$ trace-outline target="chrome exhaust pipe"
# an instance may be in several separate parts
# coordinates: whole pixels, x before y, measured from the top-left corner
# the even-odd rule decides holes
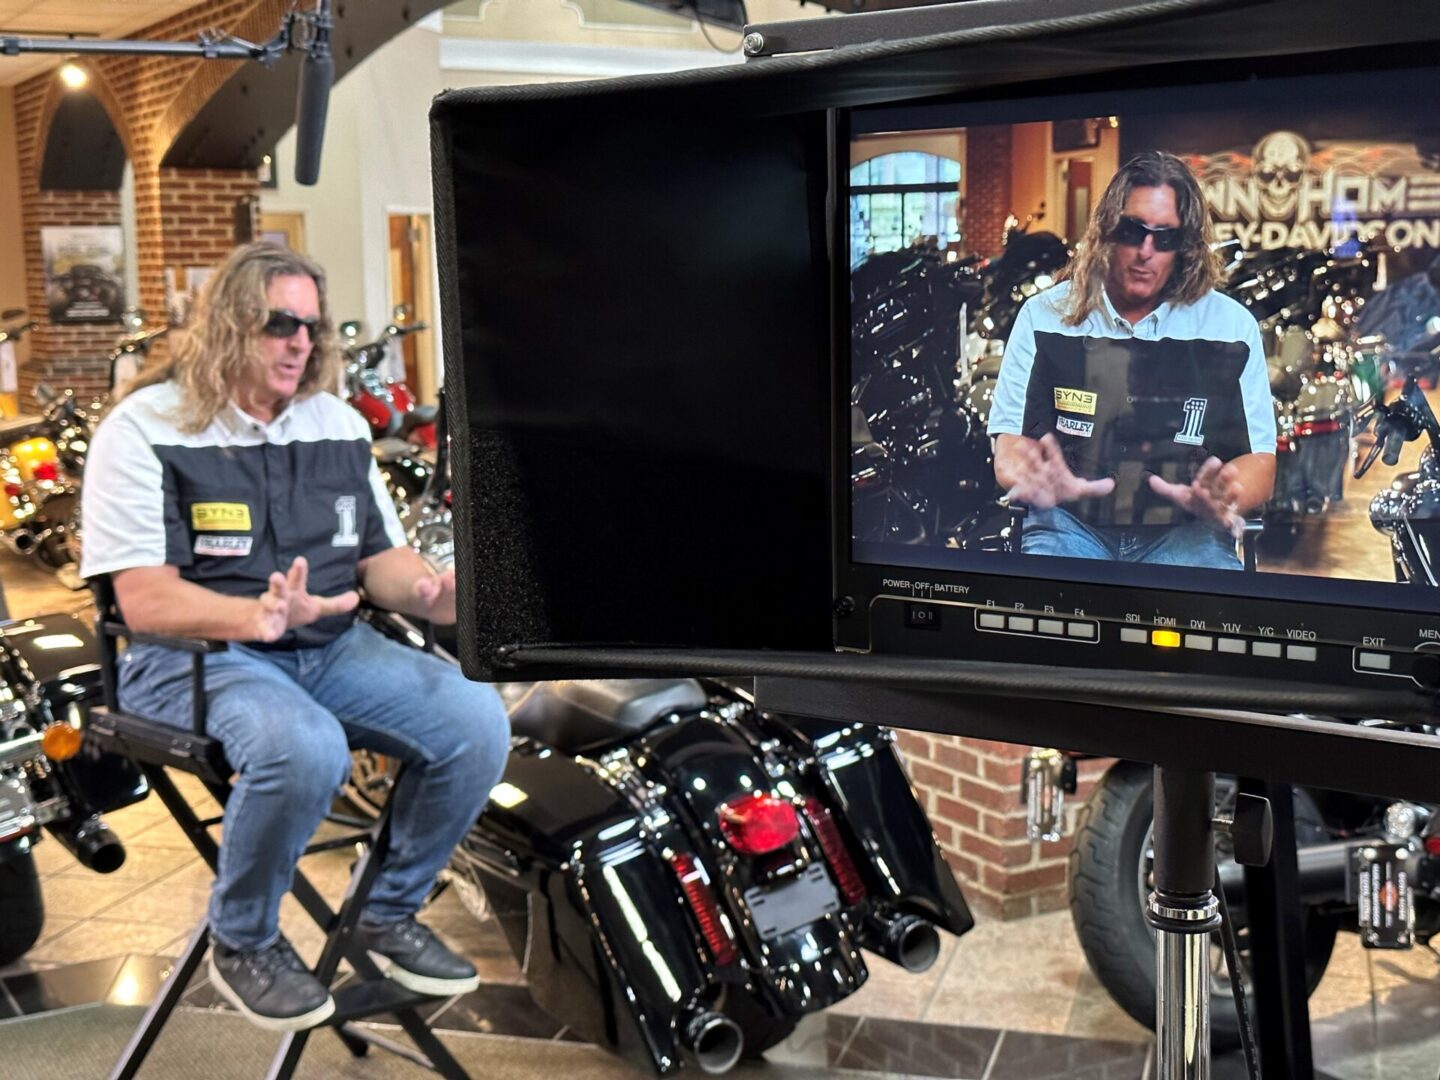
[[[910,972],[919,973],[928,970],[937,960],[940,950],[940,940],[936,928],[927,920],[912,913],[891,917],[873,915],[867,918],[862,935],[861,945]]]
[[[687,1053],[698,1067],[707,1074],[721,1074],[727,1072],[739,1061],[743,1048],[743,1034],[737,1023],[722,1014],[708,1010],[695,1013],[681,1028],[681,1043]]]
[[[125,862],[126,852],[118,836],[97,815],[82,820],[63,823],[51,823],[47,829],[84,866],[98,873],[107,874],[118,870]]]
[[[21,528],[6,533],[4,538],[7,546],[16,554],[29,557],[39,545],[40,539],[35,533],[28,528]]]

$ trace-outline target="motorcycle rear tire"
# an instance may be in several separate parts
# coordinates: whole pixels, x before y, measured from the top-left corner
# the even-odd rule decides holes
[[[28,852],[22,855],[13,855],[0,862],[0,930],[0,968],[22,957],[38,940],[44,924],[44,903],[39,879],[32,854]]]
[[[1118,1005],[1138,1022],[1153,1030],[1156,1022],[1156,968],[1154,934],[1145,920],[1137,880],[1153,818],[1152,767],[1123,761],[1110,769],[1082,809],[1069,864],[1070,906],[1076,932],[1093,973]],[[1307,911],[1304,917],[1307,995],[1318,985],[1328,963],[1338,929],[1336,920]],[[1231,1001],[1216,996],[1211,1005],[1212,1050],[1222,1052],[1240,1047],[1239,1019]],[[1303,837],[1324,827],[1319,811],[1307,793],[1295,790],[1296,831]]]

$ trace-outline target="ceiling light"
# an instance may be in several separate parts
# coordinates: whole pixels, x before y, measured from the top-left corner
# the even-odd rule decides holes
[[[67,62],[59,70],[60,78],[68,89],[81,89],[88,83],[88,74],[84,69],[74,62]]]

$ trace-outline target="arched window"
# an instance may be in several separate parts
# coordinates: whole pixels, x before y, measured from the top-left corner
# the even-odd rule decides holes
[[[906,248],[922,237],[933,236],[943,248],[960,243],[961,237],[956,212],[961,174],[961,162],[940,155],[916,151],[902,151],[882,154],[852,166],[850,174],[851,267],[871,254]]]

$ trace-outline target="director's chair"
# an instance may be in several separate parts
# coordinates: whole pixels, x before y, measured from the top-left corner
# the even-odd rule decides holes
[[[102,576],[92,580],[96,603],[104,704],[90,710],[86,737],[133,759],[201,857],[215,872],[220,849],[209,830],[222,823],[233,774],[218,740],[206,734],[205,657],[229,647],[222,642],[134,633],[122,623],[110,578]],[[382,975],[353,933],[388,846],[392,814],[388,797],[374,822],[334,815],[328,819],[353,831],[307,846],[305,856],[358,844],[364,846],[338,911],[333,910],[297,867],[290,892],[327,936],[313,974],[325,985],[333,984],[342,957],[349,961],[360,981],[333,991],[337,1010],[326,1022],[356,1058],[365,1055],[372,1044],[434,1071],[449,1080],[469,1080],[465,1072],[414,1009],[437,999],[410,991]],[[158,644],[190,653],[193,661],[193,711],[188,729],[121,711],[117,703],[117,638],[134,643]],[[134,1078],[203,959],[210,940],[208,918],[199,925],[110,1075],[111,1080]],[[170,768],[197,776],[222,808],[222,815],[201,819],[166,774]],[[312,1029],[286,1034],[267,1075],[270,1080],[284,1080],[294,1074]],[[384,1013],[394,1014],[419,1051],[356,1026],[351,1021]]]

